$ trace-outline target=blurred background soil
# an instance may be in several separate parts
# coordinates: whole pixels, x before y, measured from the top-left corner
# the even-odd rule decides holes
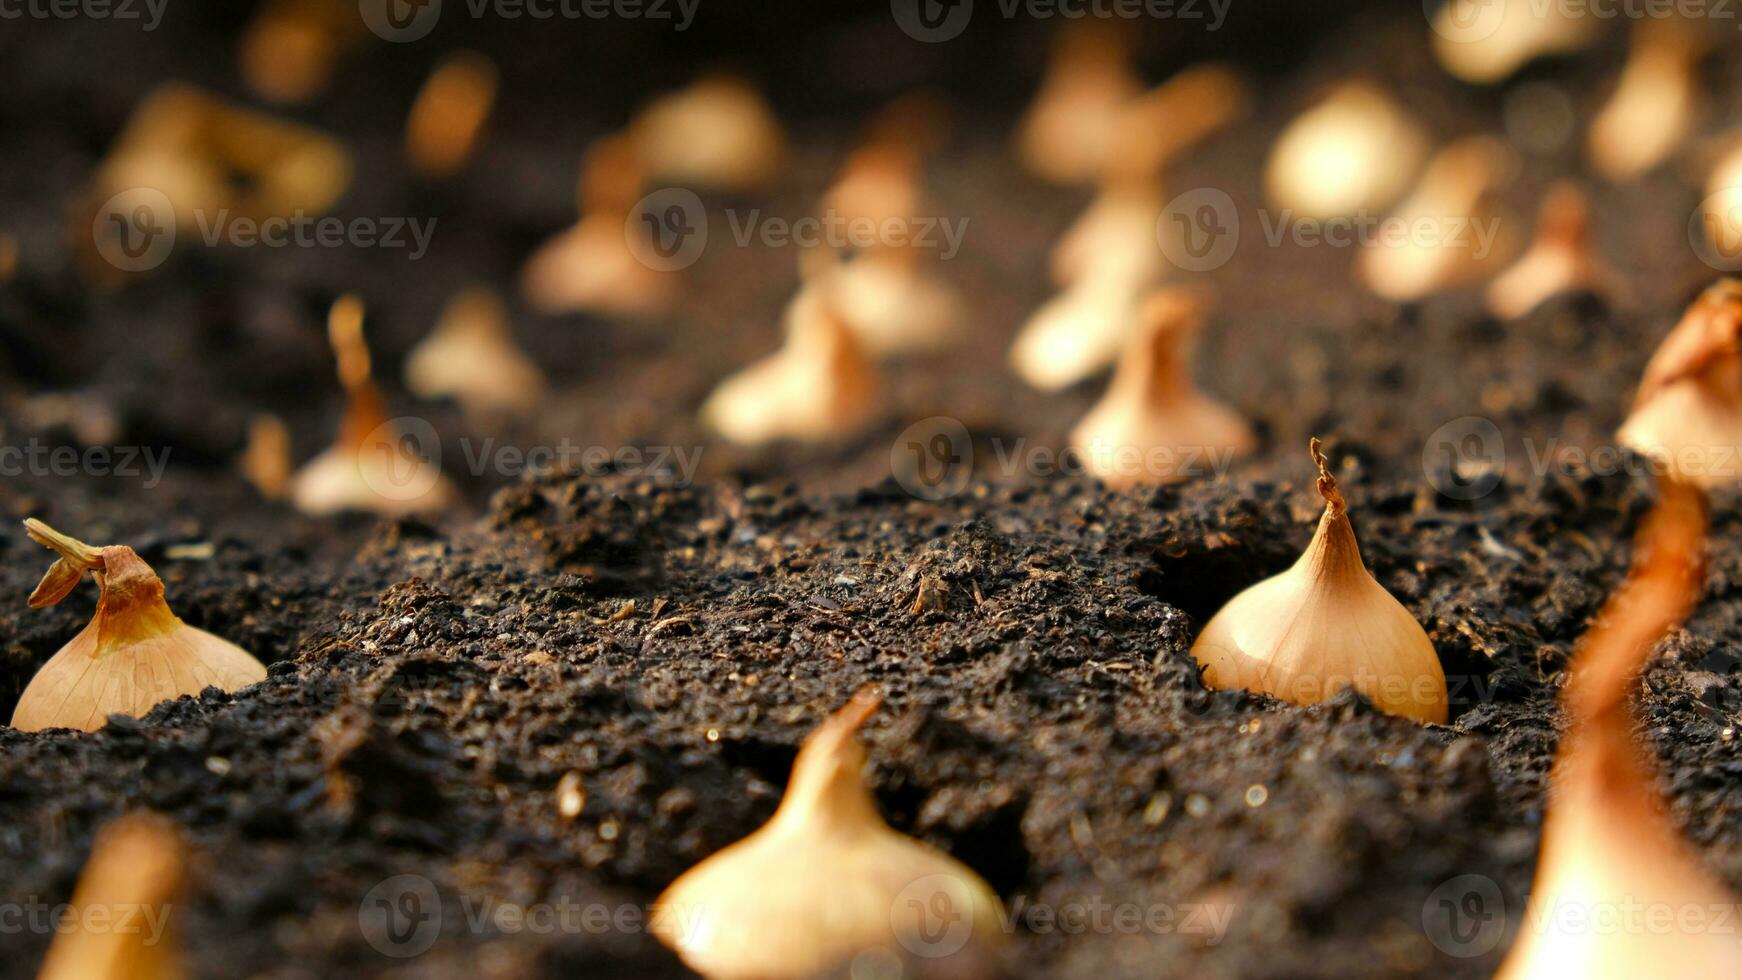
[[[1621,187],[1588,175],[1580,135],[1623,60],[1623,36],[1489,90],[1458,84],[1433,65],[1419,5],[1236,4],[1219,31],[1177,21],[1145,25],[1142,66],[1152,80],[1207,57],[1235,60],[1255,82],[1256,110],[1170,168],[1169,194],[1210,186],[1232,195],[1244,225],[1231,261],[1197,278],[1218,289],[1197,364],[1203,384],[1257,423],[1263,447],[1221,481],[1123,493],[1001,461],[1061,441],[1104,382],[1047,396],[1017,382],[1005,364],[1012,333],[1047,295],[1046,252],[1090,195],[1028,176],[1011,153],[1013,123],[1038,83],[1055,24],[982,16],[955,42],[921,45],[899,32],[886,6],[703,2],[689,31],[643,22],[548,23],[448,17],[422,42],[363,44],[342,58],[328,93],[286,114],[340,137],[356,157],[356,179],[333,215],[435,219],[428,255],[364,248],[180,249],[155,276],[96,290],[73,267],[68,212],[142,92],[176,78],[240,99],[235,43],[251,5],[174,6],[150,34],[122,22],[24,21],[0,26],[0,229],[19,241],[18,272],[0,288],[0,421],[6,445],[140,445],[170,452],[164,479],[9,474],[0,506],[95,542],[131,543],[164,577],[173,609],[268,661],[269,680],[236,695],[180,701],[91,735],[0,733],[0,902],[65,902],[98,825],[129,807],[162,810],[187,828],[195,866],[176,920],[199,976],[683,976],[675,958],[637,930],[516,932],[467,920],[478,907],[649,903],[679,872],[767,819],[802,736],[863,683],[882,686],[887,704],[865,733],[877,795],[893,826],[951,850],[1017,906],[1095,901],[1226,910],[1225,936],[1185,929],[1069,934],[1017,925],[1008,969],[1029,976],[1487,977],[1506,944],[1458,957],[1423,931],[1433,889],[1462,874],[1493,879],[1515,924],[1529,887],[1570,646],[1621,573],[1650,486],[1644,478],[1532,463],[1557,447],[1606,445],[1654,344],[1713,273],[1688,244],[1688,220],[1702,194],[1685,158]],[[872,432],[834,450],[742,451],[709,439],[694,411],[721,376],[778,345],[780,311],[799,283],[795,253],[714,236],[672,314],[643,322],[512,309],[512,328],[554,388],[536,420],[489,434],[399,386],[402,359],[460,285],[511,287],[524,256],[570,222],[580,153],[648,100],[719,66],[759,83],[794,139],[793,165],[766,194],[704,195],[715,230],[746,210],[806,216],[875,110],[916,89],[938,95],[954,123],[924,174],[934,213],[969,220],[961,253],[943,266],[973,311],[959,348],[885,364],[888,398]],[[1502,197],[1526,235],[1546,187],[1564,175],[1586,181],[1598,249],[1621,276],[1608,301],[1570,296],[1502,326],[1465,289],[1399,308],[1355,286],[1350,248],[1269,247],[1261,226],[1260,165],[1279,128],[1348,74],[1380,79],[1439,139],[1506,128],[1520,85],[1560,93],[1575,122],[1564,140],[1529,153]],[[1298,555],[1317,515],[1305,446],[1309,434],[1329,437],[1369,567],[1428,629],[1453,685],[1452,723],[1428,728],[1379,715],[1352,694],[1312,709],[1203,689],[1188,651],[1193,632],[1225,599]],[[377,373],[396,412],[431,420],[467,503],[443,520],[316,519],[260,499],[234,468],[250,415],[270,410],[288,423],[299,462],[329,443],[343,407],[322,328],[327,305],[346,290],[364,297]],[[1656,746],[1673,815],[1714,873],[1742,887],[1742,765],[1735,753],[1742,530],[1721,498],[1705,604],[1647,672],[1640,731]],[[411,97],[440,56],[461,46],[495,59],[502,94],[483,149],[459,178],[433,185],[407,175],[399,141]],[[50,557],[18,533],[0,539],[0,711],[91,613],[92,589],[49,611],[24,608]],[[691,485],[637,474],[471,473],[460,463],[483,437],[518,446],[676,447],[701,456]],[[385,958],[359,932],[357,909],[372,887],[402,872],[429,878],[444,900],[443,940],[415,960]],[[891,479],[891,449],[910,422],[959,418],[974,436],[974,479],[954,498],[919,501]],[[1470,502],[1436,494],[1430,435],[1464,416],[1488,417],[1506,434],[1507,461],[1496,491]],[[1732,44],[1706,60],[1705,137],[1742,122],[1742,62]],[[50,936],[0,935],[0,976],[32,976]],[[579,818],[560,817],[555,785],[573,771],[586,792]]]

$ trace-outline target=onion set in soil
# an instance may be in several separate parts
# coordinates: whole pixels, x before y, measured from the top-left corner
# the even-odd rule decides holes
[[[59,604],[89,574],[100,589],[97,608],[89,624],[38,671],[20,697],[10,724],[27,732],[60,727],[94,732],[113,714],[143,717],[158,703],[186,695],[196,696],[210,686],[230,693],[266,678],[262,663],[238,646],[183,622],[166,605],[162,580],[129,546],[92,547],[33,519],[24,522],[30,538],[59,555],[28,601],[33,609]]]

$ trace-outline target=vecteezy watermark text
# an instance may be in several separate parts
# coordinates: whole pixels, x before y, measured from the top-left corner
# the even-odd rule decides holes
[[[580,444],[565,438],[554,445],[523,446],[487,438],[477,440],[467,437],[459,440],[460,463],[472,477],[518,478],[535,473],[568,473],[589,476],[614,474],[647,477],[683,486],[692,485],[704,452],[704,446]],[[366,435],[364,445],[386,449],[393,465],[365,466],[359,472],[373,491],[387,499],[414,500],[431,490],[440,472],[449,469],[453,462],[431,421],[417,416],[402,416],[386,421]],[[428,465],[402,465],[413,460]]]
[[[499,443],[489,438],[477,441],[468,438],[460,441],[466,469],[474,476],[492,475],[515,478],[525,473],[548,471],[576,472],[586,475],[622,473],[652,476],[672,480],[680,487],[692,484],[703,454],[702,446],[626,446],[581,445],[565,439],[552,446],[524,447]]]
[[[473,935],[635,935],[654,930],[666,935],[699,937],[718,927],[722,908],[706,904],[666,903],[641,904],[582,901],[566,894],[535,903],[504,900],[491,894],[462,893],[447,900],[427,877],[401,873],[376,884],[358,904],[358,923],[365,938],[379,953],[398,958],[414,957],[428,950],[449,924]],[[913,880],[895,895],[886,913],[891,938],[908,952],[922,958],[948,957],[964,948],[973,938],[974,924],[992,919],[1007,936],[1023,930],[1036,935],[1185,935],[1212,946],[1223,941],[1239,908],[1234,903],[1158,903],[1114,899],[1098,895],[1080,896],[1057,902],[1036,901],[1021,893],[991,910],[976,908],[978,891],[954,874],[936,873]],[[446,915],[457,907],[457,921]]]
[[[155,488],[161,481],[170,456],[170,447],[118,446],[75,447],[63,444],[50,446],[33,437],[21,445],[0,445],[0,477],[114,477],[126,479],[144,478],[142,485],[145,489]]]
[[[759,209],[725,211],[732,244],[739,247],[863,250],[879,248],[934,250],[940,259],[949,260],[956,256],[966,235],[969,219],[929,216],[875,218],[865,215],[850,215],[829,209],[818,215],[792,218],[766,214]],[[629,213],[624,224],[625,239],[632,255],[647,268],[667,272],[686,268],[700,259],[710,239],[710,219],[704,204],[693,190],[673,187],[656,190],[643,197]]]
[[[1261,208],[1259,217],[1266,244],[1273,248],[1280,247],[1285,239],[1300,247],[1329,246],[1335,248],[1358,246],[1398,247],[1407,245],[1424,248],[1444,247],[1469,250],[1472,259],[1485,259],[1491,252],[1501,230],[1501,219],[1496,216],[1481,218],[1469,216],[1419,217],[1411,218],[1365,214],[1321,219],[1302,217],[1287,208],[1275,213]]]
[[[1478,262],[1490,256],[1501,236],[1503,220],[1499,215],[1377,215],[1368,213],[1324,218],[1301,215],[1291,209],[1259,208],[1256,212],[1264,246],[1274,249],[1289,245],[1302,248],[1448,249],[1462,251]],[[1242,216],[1232,196],[1219,188],[1203,187],[1181,193],[1167,203],[1157,220],[1156,235],[1161,251],[1173,265],[1188,271],[1208,272],[1227,264],[1242,242]]]
[[[759,208],[740,213],[734,209],[727,212],[734,243],[745,248],[755,242],[774,249],[795,246],[802,248],[868,249],[877,247],[934,249],[941,259],[948,260],[956,255],[967,229],[968,217],[953,219],[941,217],[887,218],[879,220],[864,216],[845,216],[831,210],[820,215],[789,219],[763,215]]]
[[[223,244],[241,248],[262,247],[335,248],[349,246],[364,248],[409,249],[407,258],[415,262],[426,253],[437,222],[436,218],[423,219],[401,216],[342,218],[335,216],[311,216],[299,209],[288,216],[274,216],[260,219],[233,215],[227,208],[214,212],[196,211],[195,219],[202,242],[210,248]]]
[[[1531,476],[1541,478],[1555,472],[1574,477],[1586,475],[1605,477],[1624,475],[1654,479],[1672,473],[1710,485],[1727,484],[1742,487],[1742,445],[1718,443],[1636,448],[1613,444],[1588,446],[1564,441],[1557,437],[1542,439],[1522,438],[1523,460]],[[1455,500],[1476,500],[1487,496],[1500,486],[1509,463],[1520,458],[1508,449],[1506,437],[1492,420],[1476,415],[1452,419],[1436,429],[1424,443],[1421,461],[1424,476],[1441,496]]]
[[[337,216],[316,216],[299,209],[288,215],[257,217],[237,214],[229,209],[178,209],[165,193],[153,187],[133,187],[111,196],[98,210],[90,226],[97,255],[123,272],[144,272],[162,265],[173,252],[181,232],[191,230],[208,249],[224,245],[236,248],[336,248],[347,247],[407,250],[407,257],[414,262],[427,253],[438,219],[401,216],[341,218]]]
[[[40,20],[93,20],[138,21],[142,30],[149,32],[155,30],[161,21],[169,0],[0,0],[0,21],[25,19]]]
[[[1216,31],[1224,24],[1233,0],[995,0],[990,4],[980,0],[983,7],[990,6],[1002,19],[1065,20],[1097,19],[1104,20],[1132,20],[1145,19],[1202,23],[1207,31]],[[892,14],[898,25],[911,38],[928,43],[938,43],[954,39],[966,29],[974,14],[975,0],[890,0]]]
[[[1467,958],[1489,954],[1516,931],[1515,944],[1527,936],[1676,936],[1686,938],[1715,935],[1742,944],[1742,904],[1652,901],[1643,896],[1621,895],[1599,900],[1566,894],[1526,893],[1513,896],[1510,902],[1497,881],[1483,874],[1461,874],[1438,884],[1423,903],[1420,920],[1424,933],[1438,950],[1454,957]],[[1522,917],[1509,916],[1508,911],[1523,908]]]
[[[106,903],[96,902],[79,904],[42,902],[33,896],[23,902],[0,903],[0,935],[36,934],[43,935],[72,933],[138,935],[145,946],[154,946],[161,940],[172,906],[168,903]]]
[[[1001,478],[1093,475],[1104,478],[1159,483],[1196,478],[1225,479],[1238,456],[1233,447],[1222,445],[1143,445],[1098,439],[1065,448],[1031,444],[1026,439],[993,437],[984,441],[992,450],[990,461],[980,454],[981,463],[990,462],[992,473]],[[900,486],[916,498],[937,501],[958,495],[966,488],[975,470],[977,455],[972,435],[962,421],[944,415],[913,422],[896,437],[890,448],[891,475]]]
[[[670,23],[672,31],[688,30],[694,19],[701,0],[465,0],[452,5],[475,21],[490,18],[505,20],[568,21],[632,20]],[[362,20],[375,35],[389,42],[412,42],[427,36],[443,16],[444,0],[358,0]]]

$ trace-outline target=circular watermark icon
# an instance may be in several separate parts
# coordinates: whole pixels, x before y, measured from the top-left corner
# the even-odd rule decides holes
[[[708,241],[708,218],[701,199],[694,191],[683,188],[665,188],[646,195],[631,210],[625,222],[625,235],[631,252],[642,265],[657,271],[674,271],[693,265],[700,257]]]
[[[1479,43],[1493,36],[1500,28],[1505,18],[1509,0],[1423,0],[1422,9],[1434,33],[1453,43]]]
[[[362,480],[375,493],[386,500],[409,501],[420,499],[434,490],[441,479],[442,448],[438,434],[430,422],[419,417],[403,416],[383,422],[368,433],[357,452],[357,463]]]
[[[958,37],[966,28],[972,17],[974,0],[891,0],[891,12],[896,22],[903,32],[915,40],[927,43],[942,43]]]
[[[102,259],[123,272],[143,272],[157,267],[165,261],[173,250],[177,233],[175,208],[166,194],[156,188],[135,187],[116,194],[103,203],[93,220],[92,231],[95,248]]]
[[[1477,874],[1467,874],[1452,878],[1442,883],[1429,894],[1422,907],[1421,924],[1424,933],[1438,950],[1451,956],[1462,958],[1481,956],[1495,949],[1504,938],[1506,931],[1506,903],[1500,888],[1493,879]]]
[[[386,41],[404,43],[420,40],[431,32],[440,18],[443,0],[359,0],[359,9],[363,20],[373,34]]]
[[[1742,272],[1742,186],[1721,189],[1706,197],[1690,216],[1688,224],[1688,239],[1695,253],[1705,264],[1720,272]]]
[[[1434,431],[1424,445],[1421,461],[1425,477],[1440,495],[1455,500],[1476,500],[1494,491],[1501,482],[1507,454],[1502,433],[1492,421],[1483,417],[1467,416],[1449,421]]]
[[[1169,201],[1157,219],[1156,236],[1163,253],[1177,268],[1194,272],[1211,271],[1224,265],[1234,255],[1240,236],[1239,214],[1231,195],[1217,188],[1198,188],[1181,194]]]
[[[438,939],[442,926],[442,900],[430,879],[416,874],[400,874],[384,880],[372,888],[358,905],[358,926],[369,945],[382,954],[397,958],[410,958],[426,952]]]
[[[913,423],[898,435],[891,447],[890,456],[891,472],[898,484],[911,495],[920,499],[936,501],[953,497],[964,489],[972,475],[974,453],[970,433],[964,424],[955,418],[936,416]]]
[[[940,958],[954,955],[965,947],[972,937],[978,899],[973,890],[957,875],[939,873],[922,877],[911,882],[898,893],[890,909],[890,924],[899,943],[907,952],[922,958]]]

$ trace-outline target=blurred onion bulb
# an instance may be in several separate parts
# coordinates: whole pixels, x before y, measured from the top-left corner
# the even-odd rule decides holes
[[[875,370],[852,331],[833,306],[824,282],[809,282],[790,303],[784,316],[785,344],[779,351],[721,382],[704,403],[699,415],[706,426],[734,443],[753,446],[784,440],[814,443],[836,442],[860,432],[876,411],[878,386]]]
[[[1385,225],[1408,230],[1403,236],[1382,235],[1367,242],[1357,259],[1357,272],[1362,281],[1379,296],[1397,302],[1413,302],[1480,277],[1503,258],[1510,247],[1505,220],[1489,199],[1493,190],[1509,176],[1516,161],[1505,145],[1489,137],[1470,137],[1453,142],[1434,156],[1415,189],[1386,219]]]
[[[1486,287],[1485,300],[1488,310],[1503,321],[1521,318],[1554,296],[1583,291],[1615,292],[1617,274],[1597,258],[1591,246],[1587,199],[1575,184],[1564,182],[1554,185],[1544,198],[1534,242],[1520,258]]]
[[[488,58],[475,52],[463,51],[449,56],[436,68],[417,95],[407,121],[405,140],[407,161],[415,171],[432,178],[444,178],[460,170],[475,150],[494,104],[498,81],[496,68]]]
[[[1426,134],[1392,98],[1374,84],[1358,81],[1344,83],[1289,123],[1273,145],[1265,170],[1265,192],[1275,207],[1291,209],[1303,217],[1324,219],[1379,212],[1397,201],[1421,167],[1429,148]]]
[[[74,892],[67,915],[61,920],[37,980],[178,980],[188,975],[170,916],[181,896],[184,841],[171,823],[153,814],[135,813],[116,818],[100,830]]]
[[[1726,277],[1704,291],[1690,306],[1677,326],[1666,336],[1646,366],[1633,408],[1618,434],[1620,443],[1662,464],[1677,479],[1704,487],[1733,486],[1742,478],[1742,463],[1737,462],[1735,448],[1742,444],[1742,280]]]
[[[170,83],[158,86],[142,98],[95,178],[100,193],[111,194],[142,188],[155,188],[169,199],[180,227],[191,230],[222,212],[258,220],[324,212],[348,187],[354,166],[348,151],[334,138],[298,124],[230,104],[188,84]]]
[[[425,398],[454,397],[474,419],[530,416],[542,395],[545,382],[541,371],[515,344],[508,325],[508,317],[501,299],[490,289],[479,287],[463,290],[449,301],[434,331],[409,353],[405,369],[406,385],[414,393]]]
[[[938,248],[949,246],[936,229],[949,227],[943,222],[921,224],[922,194],[919,185],[919,155],[917,147],[882,140],[855,151],[821,202],[826,219],[840,222],[849,229],[878,229],[874,240],[849,242],[850,260],[823,262],[821,257],[834,251],[815,250],[808,274],[827,276],[832,302],[869,353],[881,356],[946,347],[958,336],[963,319],[962,302],[956,290],[937,272]],[[888,230],[900,236],[885,240]]]
[[[1162,190],[1157,179],[1109,181],[1091,205],[1063,235],[1051,254],[1053,278],[1064,288],[1033,313],[1020,330],[1010,353],[1012,366],[1029,385],[1044,391],[1062,390],[1110,366],[1124,346],[1141,297],[1160,279],[1167,265],[1156,235],[1156,221],[1162,207]]]
[[[339,52],[353,41],[361,26],[354,14],[348,19],[342,6],[323,0],[274,0],[261,6],[244,31],[240,50],[241,74],[250,89],[267,101],[290,105],[306,102],[327,88]]]
[[[913,246],[871,250],[822,273],[831,280],[834,302],[866,351],[877,356],[932,351],[949,346],[958,338],[964,315],[961,297],[951,284],[929,267],[929,256]]]
[[[663,267],[637,205],[646,176],[632,140],[621,135],[602,138],[589,147],[579,185],[581,216],[576,224],[542,244],[527,261],[521,273],[521,288],[528,302],[540,312],[557,313],[586,311],[629,316],[652,316],[669,309],[676,296],[677,276]]]
[[[142,717],[161,701],[199,694],[210,685],[230,693],[266,678],[265,667],[244,649],[180,621],[164,602],[163,582],[129,546],[94,547],[58,532],[37,519],[24,521],[30,538],[60,555],[28,600],[32,609],[61,603],[89,572],[100,589],[97,609],[89,624],[38,671],[20,697],[11,724],[24,731],[66,727],[90,732],[102,727],[111,714]]]
[[[1010,355],[1012,366],[1023,380],[1040,391],[1059,391],[1095,375],[1117,359],[1137,314],[1139,301],[1150,282],[1095,273],[1074,282],[1032,314],[1016,337]]]
[[[760,94],[747,82],[724,74],[703,77],[684,89],[661,96],[644,108],[630,126],[631,136],[653,179],[742,191],[766,183],[777,173],[786,155],[786,141],[779,124]]]
[[[303,513],[319,515],[356,511],[398,516],[435,511],[450,505],[456,493],[436,464],[418,453],[437,447],[408,445],[408,434],[386,416],[385,404],[370,375],[370,356],[362,335],[363,305],[353,294],[337,299],[329,315],[329,338],[338,359],[338,372],[347,394],[347,405],[336,443],[302,467],[291,482],[291,501]]]
[[[1102,168],[1108,179],[1160,177],[1171,162],[1215,132],[1237,119],[1246,111],[1249,100],[1248,86],[1238,73],[1224,64],[1208,63],[1186,68],[1156,87],[1120,106],[1111,155]]]
[[[1707,239],[1715,250],[1714,263],[1724,267],[1742,257],[1742,141],[1727,150],[1718,160],[1707,180],[1700,219]]]
[[[1142,85],[1129,66],[1128,46],[1115,31],[1103,23],[1084,21],[1070,25],[1061,34],[1041,89],[1019,127],[1018,146],[1023,162],[1036,174],[1059,183],[1086,183],[1099,176],[1110,157],[1125,104],[1139,93]]]
[[[979,975],[975,969],[1003,940],[997,896],[971,869],[938,851],[891,829],[882,819],[862,774],[867,759],[854,734],[878,706],[877,696],[863,692],[819,726],[802,747],[781,805],[769,823],[680,876],[657,901],[652,925],[656,934],[695,970],[713,980],[784,980],[828,975],[868,951],[889,954],[936,952],[940,946],[933,935],[940,919],[954,929],[968,930],[954,957],[929,961],[950,975]]]
[[[1696,101],[1695,65],[1701,50],[1687,25],[1673,21],[1645,21],[1635,28],[1631,53],[1615,91],[1593,121],[1589,135],[1589,150],[1594,168],[1611,180],[1622,181],[1639,177],[1669,156],[1679,145],[1692,127]]]
[[[1482,84],[1499,82],[1535,58],[1570,52],[1583,48],[1595,40],[1605,20],[1577,4],[1543,3],[1539,0],[1447,0],[1431,18],[1432,42],[1435,55],[1448,72],[1465,81]]]
[[[237,464],[241,473],[266,499],[282,501],[288,494],[293,474],[291,439],[288,429],[280,418],[268,413],[255,416],[250,421],[246,443]]]
[[[1501,980],[1550,980],[1570,976],[1600,980],[1627,980],[1647,976],[1713,978],[1742,977],[1742,948],[1731,929],[1717,927],[1713,914],[1729,914],[1741,899],[1705,870],[1659,804],[1649,753],[1636,743],[1628,699],[1638,670],[1661,639],[1684,620],[1703,592],[1705,511],[1699,490],[1666,480],[1660,484],[1660,502],[1641,527],[1628,579],[1594,619],[1574,656],[1564,699],[1570,722],[1554,768],[1536,876],[1520,932],[1497,977]]]
[[[1203,680],[1209,688],[1250,690],[1298,704],[1313,704],[1330,698],[1344,687],[1353,687],[1383,711],[1422,722],[1444,723],[1448,712],[1448,692],[1440,661],[1427,635],[1411,614],[1374,579],[1363,563],[1341,492],[1329,471],[1317,438],[1310,447],[1319,470],[1318,489],[1327,504],[1310,545],[1291,568],[1242,591],[1211,619],[1193,645],[1192,654],[1203,667]]]
[[[1063,234],[1050,253],[1051,273],[1056,285],[1068,286],[1091,276],[1146,284],[1151,283],[1165,273],[1167,266],[1157,238],[1157,220],[1163,206],[1163,192],[1158,180],[1117,180],[1107,182],[1092,202]]]
[[[1083,460],[1087,470],[1112,489],[1188,479],[1199,466],[1205,472],[1253,449],[1255,440],[1247,424],[1231,410],[1199,391],[1191,379],[1190,353],[1207,304],[1205,297],[1193,289],[1173,288],[1154,292],[1144,303],[1137,332],[1125,349],[1105,396],[1072,431],[1071,444]]]

